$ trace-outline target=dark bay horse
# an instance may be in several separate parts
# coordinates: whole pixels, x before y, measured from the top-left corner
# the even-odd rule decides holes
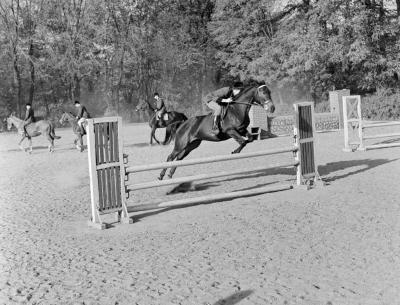
[[[226,106],[221,124],[221,131],[217,134],[212,131],[213,121],[213,114],[193,117],[183,123],[176,132],[174,149],[167,159],[167,162],[184,159],[190,152],[198,147],[202,141],[211,141],[218,142],[233,138],[240,146],[231,153],[240,153],[243,148],[249,143],[253,141],[253,136],[248,132],[247,128],[250,122],[249,115],[249,110],[252,105],[258,105],[263,107],[268,113],[274,113],[275,107],[271,98],[271,94],[266,85],[256,87],[246,87],[231,103]],[[168,176],[171,178],[177,168],[172,166]],[[160,174],[159,179],[163,179],[167,169],[163,169]]]
[[[149,126],[151,127],[150,142],[151,146],[154,138],[157,144],[161,144],[155,136],[156,129],[161,128],[166,128],[165,138],[162,144],[164,145],[169,144],[174,137],[177,129],[183,122],[187,120],[187,117],[182,113],[174,111],[168,112],[163,120],[157,120],[156,116],[155,109],[150,103],[142,100],[136,107],[136,111],[147,111],[149,115]]]
[[[64,112],[59,122],[62,126],[65,122],[70,122],[68,123],[72,126],[72,130],[76,137],[74,141],[74,144],[78,150],[82,152],[83,150],[83,137],[86,133],[84,129],[81,129],[76,118],[72,113]],[[79,140],[79,145],[77,144],[78,142]]]
[[[54,124],[49,121],[45,120],[40,120],[36,122],[31,123],[25,127],[28,135],[27,137],[29,141],[29,149],[24,149],[21,145],[23,141],[26,137],[23,126],[24,124],[24,120],[20,119],[14,115],[10,115],[7,119],[7,127],[9,131],[13,124],[17,128],[18,132],[22,137],[18,145],[22,150],[32,152],[32,142],[31,138],[37,136],[42,135],[46,137],[50,143],[49,148],[50,153],[54,151],[54,139],[60,139],[61,137],[55,135],[55,131]]]

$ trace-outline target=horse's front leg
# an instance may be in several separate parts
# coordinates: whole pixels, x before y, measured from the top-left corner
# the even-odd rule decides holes
[[[81,135],[79,136],[80,148],[80,152],[83,152],[84,149],[83,144],[83,135]]]
[[[150,140],[150,144],[151,146],[153,142],[153,138],[155,140],[157,144],[160,144],[160,142],[156,139],[155,134],[156,128],[157,130],[156,126],[153,126],[151,132]]]
[[[232,152],[232,154],[239,153],[240,153],[245,146],[250,142],[253,140],[245,139],[235,130],[229,130],[227,133],[230,137],[234,139],[239,145],[239,147]]]
[[[246,131],[247,142],[250,143],[254,141],[255,140],[255,136],[247,130]]]
[[[78,143],[78,141],[81,141],[81,136],[79,135],[76,136],[78,137],[74,140],[74,144],[77,150],[81,151],[81,147]]]
[[[29,142],[29,148],[28,152],[31,153],[32,153],[33,150],[32,145],[32,138],[30,137],[28,138]]]
[[[26,138],[25,134],[22,134],[22,137],[19,143],[18,144],[18,145],[22,151],[25,151],[24,147],[21,146],[23,145],[21,145],[25,138]]]

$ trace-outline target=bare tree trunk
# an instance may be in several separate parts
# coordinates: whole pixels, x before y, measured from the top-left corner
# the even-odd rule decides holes
[[[30,82],[29,99],[29,103],[33,103],[34,96],[35,90],[35,67],[33,61],[33,50],[34,46],[32,40],[30,43],[29,52],[29,56],[30,74]]]
[[[14,73],[14,87],[16,88],[17,92],[17,112],[20,117],[22,113],[22,88],[21,75],[20,70],[18,64],[18,58],[17,51],[18,50],[14,49],[14,59],[13,63]]]
[[[119,70],[120,70],[117,87],[116,90],[116,105],[116,110],[119,115],[119,105],[120,93],[120,89],[122,85],[123,78],[124,72],[124,60],[125,50],[125,46],[123,46],[122,52],[119,65]]]
[[[72,92],[73,96],[73,99],[80,100],[80,96],[81,92],[80,87],[80,81],[81,81],[77,74],[78,73],[74,73],[73,84],[73,88]]]
[[[396,0],[396,6],[397,12],[397,16],[400,17],[400,0]]]
[[[203,102],[202,104],[202,99],[205,94],[207,94],[205,91],[206,87],[207,77],[207,66],[208,68],[207,61],[207,56],[205,56],[204,61],[201,78],[202,76],[201,83],[199,93],[199,103],[201,104],[201,108],[203,112],[206,112],[206,106]]]

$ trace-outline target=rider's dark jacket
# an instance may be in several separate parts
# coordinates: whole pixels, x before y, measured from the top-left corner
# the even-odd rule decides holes
[[[229,98],[233,96],[233,91],[231,87],[224,87],[209,93],[203,98],[203,103],[207,103],[206,104],[212,101],[215,102],[219,102],[223,99],[225,99]]]
[[[85,106],[81,105],[78,107],[77,108],[77,115],[78,119],[82,118],[86,118],[86,119],[90,118],[90,115],[87,110]]]
[[[32,108],[26,110],[25,118],[24,120],[26,124],[32,123],[36,121],[34,114],[34,112]]]
[[[156,100],[156,110],[162,113],[165,113],[166,111],[166,107],[163,99],[162,98],[158,98],[160,99]]]

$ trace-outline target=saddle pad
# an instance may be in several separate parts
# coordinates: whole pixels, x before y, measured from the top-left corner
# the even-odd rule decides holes
[[[163,116],[163,120],[166,121],[167,121],[169,117],[168,114],[169,113],[165,113]]]

